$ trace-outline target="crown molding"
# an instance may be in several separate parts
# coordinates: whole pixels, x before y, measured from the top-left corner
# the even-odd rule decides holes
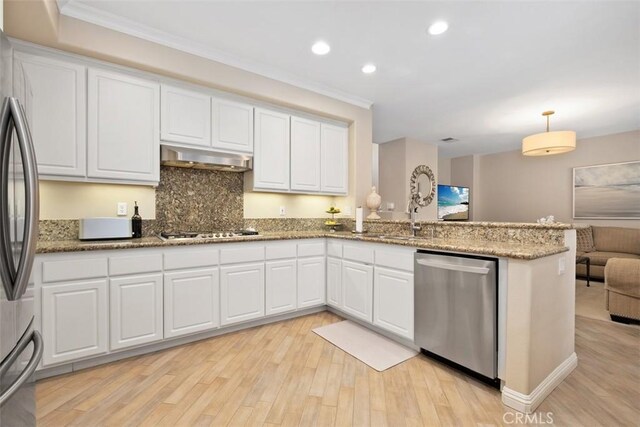
[[[85,3],[81,3],[75,0],[57,0],[57,5],[61,14],[66,16],[84,21],[145,40],[230,66],[275,80],[310,91],[363,108],[370,109],[373,103],[372,101],[326,86],[302,79],[275,67],[254,61],[250,61],[217,49],[144,25],[111,13],[100,10]]]

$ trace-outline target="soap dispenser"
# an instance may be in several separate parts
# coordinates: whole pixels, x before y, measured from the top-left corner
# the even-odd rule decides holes
[[[135,238],[141,238],[142,236],[142,219],[139,213],[139,208],[137,204],[137,200],[134,203],[134,214],[131,219],[132,223],[132,237]]]

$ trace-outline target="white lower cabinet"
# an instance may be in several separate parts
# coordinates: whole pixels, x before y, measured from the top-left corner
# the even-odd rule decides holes
[[[219,281],[218,268],[208,268],[202,269],[164,273],[164,337],[169,338],[213,329],[219,326]]]
[[[407,272],[384,268],[376,267],[374,271],[374,295],[373,299],[374,303],[374,316],[373,323],[382,328],[411,340],[414,338],[414,287],[413,274]]]
[[[162,273],[127,277],[122,277],[110,279],[110,350],[116,350],[147,343],[158,341],[163,338],[163,288]]]
[[[351,315],[371,323],[373,320],[372,314],[373,298],[373,266],[366,264],[342,260],[342,310]]]
[[[108,349],[108,295],[107,291],[108,283],[106,279],[55,285],[49,285],[42,287],[42,330],[44,342],[43,365],[45,366],[105,353]]]
[[[327,257],[326,281],[327,295],[327,304],[337,308],[342,308],[342,260],[337,258]]]
[[[242,322],[263,317],[265,313],[265,277],[264,262],[258,263],[244,264],[221,267],[220,271],[221,305],[221,325],[227,325]]]
[[[298,309],[326,304],[325,291],[326,287],[325,280],[325,256],[306,258],[297,260],[298,266],[298,278],[297,282],[298,294]]]
[[[266,306],[266,315],[272,315],[296,310],[297,306],[297,267],[295,258],[290,260],[267,261],[265,265],[266,269],[265,276]]]

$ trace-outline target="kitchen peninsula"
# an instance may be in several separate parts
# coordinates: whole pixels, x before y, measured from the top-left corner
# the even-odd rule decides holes
[[[41,376],[48,376],[258,325],[329,309],[413,348],[413,254],[419,249],[493,256],[498,259],[498,376],[502,381],[502,400],[507,406],[530,413],[578,364],[574,349],[574,284],[575,230],[564,224],[546,225],[507,223],[460,223],[422,222],[422,235],[411,239],[407,221],[366,221],[367,234],[355,235],[349,232],[295,231],[297,220],[245,219],[245,225],[259,228],[261,235],[191,241],[165,241],[152,236],[130,241],[82,242],[75,240],[40,241],[34,272],[36,318],[47,342]],[[375,285],[378,270],[405,281],[399,288],[390,290]],[[65,312],[79,305],[84,306],[82,321],[70,325]],[[386,291],[398,294],[404,303],[390,303],[380,296]],[[362,282],[351,283],[345,267],[362,273]],[[380,311],[379,304],[395,304]],[[360,300],[353,300],[354,293],[362,296]],[[345,291],[352,285],[356,293]]]

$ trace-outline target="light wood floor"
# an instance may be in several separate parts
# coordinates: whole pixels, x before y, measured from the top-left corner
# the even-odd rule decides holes
[[[475,381],[423,356],[419,356],[380,374],[311,332],[314,327],[339,321],[340,317],[324,312],[296,319],[255,328],[38,382],[36,390],[38,425],[64,426],[125,425],[169,426],[214,425],[320,425],[386,425],[391,426],[416,425],[504,425],[513,419],[515,412],[502,405],[498,391]],[[538,409],[537,414],[551,412],[557,426],[609,426],[638,425],[640,418],[640,330],[577,316],[576,342],[579,366]]]

